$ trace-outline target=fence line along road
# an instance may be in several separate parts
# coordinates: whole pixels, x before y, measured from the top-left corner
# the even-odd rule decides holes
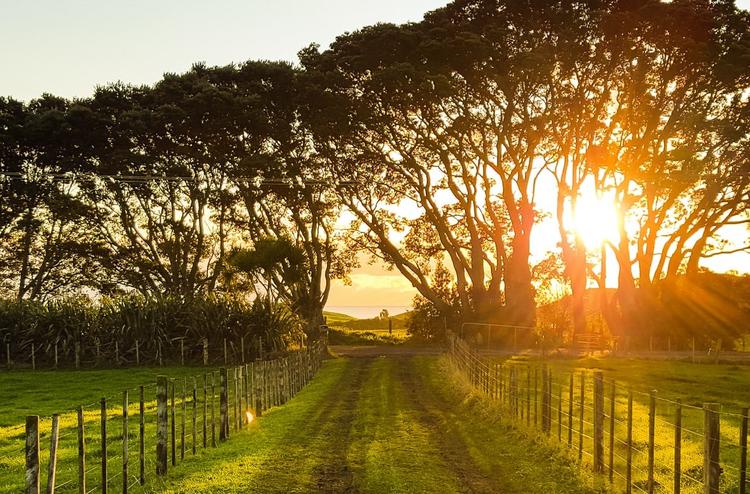
[[[27,416],[25,438],[25,472],[19,472],[19,484],[27,494],[39,494],[43,486],[46,493],[71,492],[86,493],[112,491],[126,493],[135,486],[144,486],[149,481],[158,483],[187,456],[197,455],[197,450],[217,447],[272,407],[282,405],[298,393],[315,375],[321,366],[326,346],[317,340],[307,348],[272,360],[258,360],[239,366],[225,367],[190,378],[171,379],[166,376],[158,376],[155,386],[140,386],[133,390],[125,390],[114,402],[123,406],[110,409],[113,399],[102,398],[99,403],[77,408],[74,413],[52,415],[50,434],[43,434],[39,416]],[[154,390],[153,399],[147,399],[146,389]],[[66,450],[76,451],[78,455],[60,455]],[[43,453],[47,461],[47,469],[43,469]],[[46,470],[46,479],[41,477]]]
[[[500,363],[480,355],[458,336],[448,332],[448,354],[453,365],[483,398],[496,404],[503,418],[517,428],[546,437],[549,442],[568,450],[580,467],[590,469],[600,478],[625,492],[706,494],[731,493],[747,494],[747,457],[748,407],[732,412],[723,411],[719,403],[704,403],[699,406],[664,397],[656,390],[646,393],[633,390],[605,377],[602,371],[578,371],[556,375],[546,363],[508,360]]]
[[[264,338],[247,333],[234,336],[214,338],[200,337],[184,337],[157,343],[128,338],[103,342],[96,338],[78,338],[74,336],[47,343],[32,342],[26,345],[17,345],[7,341],[0,345],[1,367],[9,370],[18,368],[45,369],[126,366],[157,366],[172,365],[201,364],[205,366],[218,365],[244,364],[258,358],[265,359]]]

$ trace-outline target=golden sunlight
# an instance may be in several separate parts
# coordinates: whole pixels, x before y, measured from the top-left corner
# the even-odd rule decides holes
[[[573,214],[572,223],[576,233],[580,235],[586,247],[590,249],[598,248],[606,241],[616,242],[619,236],[618,231],[618,215],[614,204],[606,198],[601,198],[592,193],[580,197],[577,202],[576,208]]]

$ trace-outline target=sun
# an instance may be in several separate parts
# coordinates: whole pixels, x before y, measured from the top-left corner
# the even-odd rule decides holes
[[[617,210],[612,201],[605,197],[597,197],[594,193],[581,196],[578,200],[573,215],[573,227],[575,231],[582,239],[586,247],[590,249],[598,248],[608,241],[616,242],[619,237],[618,228],[618,215]]]

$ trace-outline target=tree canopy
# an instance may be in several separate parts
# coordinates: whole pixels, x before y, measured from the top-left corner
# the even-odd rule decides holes
[[[165,294],[185,299],[211,292],[246,292],[262,286],[307,319],[310,329],[320,324],[333,279],[345,279],[363,252],[400,273],[418,290],[423,328],[440,326],[437,321],[483,321],[535,327],[537,305],[554,275],[570,298],[574,337],[589,330],[585,307],[587,289],[617,285],[615,296],[603,289],[600,309],[613,335],[634,334],[653,321],[652,312],[692,286],[726,286],[703,273],[706,259],[749,250],[750,157],[750,15],[727,0],[566,0],[562,1],[456,0],[413,24],[377,24],[341,36],[325,50],[313,44],[299,52],[300,64],[254,61],[219,68],[198,64],[185,74],[167,74],[152,87],[112,84],[98,88],[90,98],[71,101],[48,95],[27,103],[0,97],[0,259],[0,289],[18,299],[46,299],[75,292]],[[591,198],[612,206],[615,236],[587,245],[578,219]],[[540,257],[535,245],[545,222],[555,223],[554,245]],[[745,230],[738,244],[726,241],[727,229]]]

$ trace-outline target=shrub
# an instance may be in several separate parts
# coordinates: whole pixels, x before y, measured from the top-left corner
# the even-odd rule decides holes
[[[201,362],[204,338],[209,342],[209,356],[213,362],[223,362],[225,340],[229,359],[238,361],[243,348],[248,360],[263,352],[280,352],[302,337],[302,322],[284,306],[259,299],[251,303],[237,298],[212,295],[186,300],[175,297],[161,297],[145,298],[134,294],[115,298],[105,298],[95,303],[87,299],[65,299],[46,303],[0,300],[0,338],[3,354],[8,343],[15,363],[29,363],[33,344],[38,364],[53,362],[56,345],[60,364],[74,363],[76,342],[80,345],[82,362],[125,364],[136,362],[136,340],[140,362],[146,364],[180,361],[180,350],[184,349],[186,361]]]

